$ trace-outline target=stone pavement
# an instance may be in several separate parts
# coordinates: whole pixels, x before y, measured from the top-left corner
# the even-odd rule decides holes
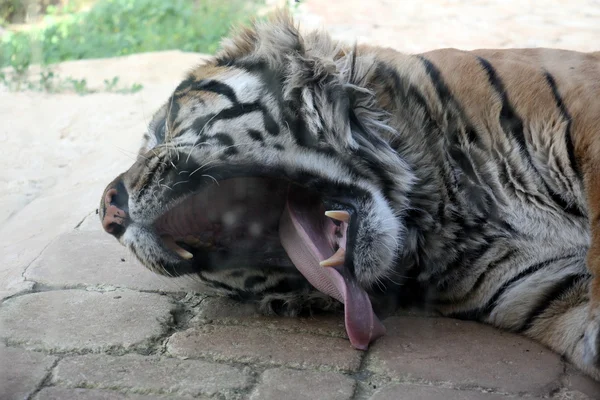
[[[480,324],[401,313],[384,321],[389,333],[366,352],[354,351],[347,342],[341,314],[303,319],[268,318],[256,315],[253,308],[203,294],[200,284],[189,279],[166,280],[143,269],[113,238],[102,232],[94,211],[105,184],[130,164],[151,113],[166,99],[186,70],[201,59],[200,55],[165,52],[110,59],[62,63],[58,72],[77,79],[86,78],[90,87],[102,87],[103,80],[118,76],[124,85],[141,82],[145,89],[134,95],[103,93],[80,97],[74,94],[5,93],[0,90],[0,188],[0,321],[0,400],[99,399],[375,399],[489,400],[517,398],[600,399],[600,384],[580,374],[552,352],[520,336],[504,333]],[[548,45],[586,50],[598,47],[600,7],[599,1],[546,2],[522,1],[433,1],[423,2],[336,0],[307,0],[298,11],[305,27],[314,22],[325,23],[337,37],[392,45],[404,51],[419,51],[446,45],[461,47],[508,47],[516,45]]]
[[[548,350],[522,337],[501,332],[480,324],[406,314],[384,320],[389,332],[366,352],[352,350],[346,337],[342,314],[296,319],[257,316],[252,307],[225,299],[192,292],[198,286],[191,279],[167,280],[145,270],[112,238],[101,231],[95,213],[76,226],[57,236],[25,270],[23,276],[34,288],[6,298],[0,307],[0,399],[184,399],[188,398],[245,399],[473,399],[490,400],[516,398],[599,399],[600,384],[580,374]]]

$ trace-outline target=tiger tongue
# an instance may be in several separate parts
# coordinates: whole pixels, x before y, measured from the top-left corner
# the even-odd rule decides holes
[[[374,313],[368,295],[348,273],[343,267],[326,267],[319,265],[320,261],[325,260],[333,252],[328,243],[322,239],[322,233],[317,230],[322,229],[316,221],[307,216],[307,212],[297,212],[292,200],[288,199],[280,221],[279,232],[281,242],[289,257],[296,267],[316,289],[344,303],[345,307],[345,326],[352,346],[361,350],[366,350],[371,342],[385,334],[385,328]]]

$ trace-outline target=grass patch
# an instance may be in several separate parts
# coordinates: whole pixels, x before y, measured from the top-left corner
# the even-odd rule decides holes
[[[40,64],[44,66],[60,61],[111,57],[151,51],[178,49],[193,52],[214,53],[221,38],[228,33],[232,25],[246,21],[256,13],[262,1],[252,0],[97,0],[87,11],[78,11],[73,7],[59,7],[49,6],[42,22],[18,31],[6,32],[0,40],[0,67],[12,67],[11,77],[24,77],[31,64]],[[81,84],[73,83],[74,87],[81,89]]]
[[[23,31],[9,32],[2,36],[0,66],[13,66],[17,70],[32,63],[50,64],[60,61],[118,56],[142,52],[171,49],[210,53],[215,51],[221,38],[227,34],[232,24],[245,20],[256,11],[257,2],[238,0],[168,0],[98,0],[90,10],[70,13],[59,12],[58,8],[49,8],[42,25]]]

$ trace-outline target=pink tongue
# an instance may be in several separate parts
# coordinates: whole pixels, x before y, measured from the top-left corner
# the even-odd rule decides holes
[[[313,228],[308,220],[302,223],[287,202],[280,221],[279,232],[281,242],[289,257],[296,267],[316,289],[344,303],[345,307],[345,326],[352,346],[361,350],[366,350],[371,342],[385,334],[385,328],[374,313],[368,295],[353,279],[349,279],[333,267],[322,267],[319,262],[330,257],[334,252],[325,242],[313,241],[310,234]]]

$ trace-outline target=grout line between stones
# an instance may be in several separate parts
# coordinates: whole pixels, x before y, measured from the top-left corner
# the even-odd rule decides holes
[[[51,382],[54,371],[59,362],[62,360],[62,357],[57,357],[57,358],[53,363],[49,369],[47,373],[32,393],[29,394],[26,398],[26,400],[31,400],[45,387],[50,385],[47,385]]]
[[[53,244],[60,236],[61,235],[57,235],[51,239],[40,251],[26,266],[21,274],[21,275],[26,282],[32,282],[35,284],[37,283],[34,281],[29,281],[25,276],[26,273],[29,267],[41,257],[49,246]]]
[[[77,223],[73,229],[76,230],[84,223],[86,219],[93,215],[95,213],[97,213],[97,209],[96,211],[92,211],[87,214]]]

